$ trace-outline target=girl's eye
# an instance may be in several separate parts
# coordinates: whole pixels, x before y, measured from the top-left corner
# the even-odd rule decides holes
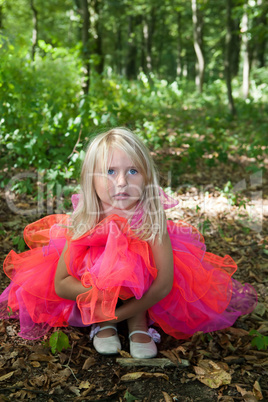
[[[138,173],[139,172],[135,169],[130,169],[129,172],[131,175],[134,175]]]
[[[113,175],[114,173],[114,169],[108,169],[108,175]]]

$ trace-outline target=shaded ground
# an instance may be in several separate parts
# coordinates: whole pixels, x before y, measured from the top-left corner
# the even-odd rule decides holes
[[[97,354],[93,349],[86,329],[68,328],[63,330],[68,336],[72,347],[55,356],[40,341],[28,342],[16,336],[19,330],[18,322],[13,320],[0,322],[0,401],[23,400],[50,401],[166,401],[202,401],[244,401],[253,402],[257,400],[268,401],[268,350],[259,350],[251,344],[253,337],[248,332],[253,329],[260,331],[259,338],[268,334],[268,238],[267,223],[268,209],[267,205],[268,185],[263,176],[262,181],[256,181],[245,169],[246,161],[238,160],[212,169],[202,165],[197,168],[198,174],[185,174],[178,177],[172,173],[172,185],[180,202],[180,207],[169,213],[168,217],[175,220],[183,219],[197,227],[204,233],[208,251],[224,256],[230,254],[240,266],[234,277],[243,283],[248,282],[256,288],[259,298],[259,304],[254,313],[240,318],[232,328],[209,334],[197,334],[187,341],[178,341],[161,332],[162,340],[159,346],[159,359],[168,357],[175,363],[186,358],[190,363],[189,367],[182,369],[175,367],[135,367],[125,368],[116,361],[116,357],[104,357]],[[0,200],[1,206],[0,225],[1,241],[0,245],[1,263],[10,249],[17,249],[19,239],[26,224],[39,217],[16,215],[9,210],[2,191]],[[23,209],[35,204],[29,196],[15,197],[14,202]],[[228,181],[245,188],[240,192],[220,191]],[[127,330],[122,323],[119,330],[124,351],[128,352]],[[161,167],[163,182],[168,179],[169,164],[163,163]],[[0,277],[0,291],[8,285],[8,280],[1,270]],[[137,372],[144,372],[143,376],[138,377]],[[123,377],[133,373],[131,378]],[[228,204],[231,199],[233,205]]]

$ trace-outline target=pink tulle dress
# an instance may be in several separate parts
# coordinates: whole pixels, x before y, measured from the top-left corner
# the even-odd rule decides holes
[[[67,227],[70,223],[70,216],[62,214],[48,216],[27,226],[24,231],[24,239],[31,250],[18,254],[11,250],[4,263],[4,271],[12,281],[0,296],[0,318],[4,319],[15,318],[20,320],[20,337],[32,340],[44,336],[52,327],[81,326],[88,326],[94,323],[115,319],[115,310],[119,299],[124,300],[133,297],[139,300],[149,288],[157,274],[152,253],[148,244],[135,236],[125,218],[114,215],[105,218],[94,228],[76,240],[72,240]],[[209,332],[222,329],[231,326],[239,316],[252,312],[257,302],[256,290],[249,284],[243,285],[231,277],[238,267],[230,256],[220,257],[207,252],[202,235],[192,226],[182,221],[177,222],[167,221],[167,227],[172,244],[174,259],[174,281],[172,290],[167,296],[148,310],[149,320],[177,339],[186,339],[198,331]],[[84,286],[89,288],[88,292],[78,295],[76,301],[61,298],[55,293],[54,278],[59,258],[67,240],[68,247],[64,257],[69,274],[80,280]],[[160,190],[160,198],[165,209],[175,206],[177,202]],[[78,195],[73,195],[72,200],[75,208],[78,201]]]

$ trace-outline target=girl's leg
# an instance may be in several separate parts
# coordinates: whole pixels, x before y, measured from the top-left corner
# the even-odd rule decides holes
[[[144,313],[140,313],[136,315],[128,320],[128,326],[130,334],[130,352],[133,358],[152,358],[157,356],[157,348],[153,339],[148,335],[146,333],[148,330],[147,320],[147,316],[146,312]],[[134,331],[141,331],[144,333],[135,333],[131,334]]]
[[[147,318],[147,314],[146,312],[142,312],[128,319],[128,325],[129,333],[130,333],[134,331],[142,331],[146,332],[148,331]],[[131,336],[131,340],[134,342],[146,343],[151,341],[151,337],[147,335],[138,333]]]
[[[111,328],[108,328],[104,330],[99,332],[98,334],[98,338],[107,338],[112,336],[116,334],[116,330]],[[104,322],[97,324],[102,328],[106,326],[111,326],[111,322],[110,324],[108,320],[107,322]],[[116,327],[116,325],[112,325],[115,327]]]

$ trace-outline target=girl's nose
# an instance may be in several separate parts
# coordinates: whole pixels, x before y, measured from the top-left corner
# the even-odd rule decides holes
[[[117,185],[120,187],[125,187],[127,184],[126,175],[124,173],[120,173],[117,178]]]

